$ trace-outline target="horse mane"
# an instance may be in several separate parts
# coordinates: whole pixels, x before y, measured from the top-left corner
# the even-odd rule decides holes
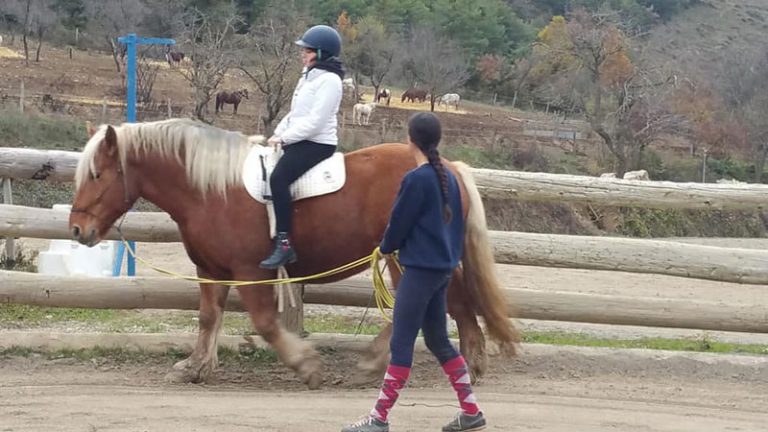
[[[243,164],[251,148],[264,142],[264,136],[247,136],[239,132],[225,130],[189,119],[171,119],[161,121],[138,123],[125,123],[115,128],[120,163],[125,173],[128,155],[142,153],[146,155],[155,154],[168,159],[174,159],[185,168],[188,180],[197,189],[204,192],[211,190],[224,194],[229,186],[242,184]],[[95,157],[106,135],[107,125],[102,125],[86,144],[76,171],[75,180],[77,190],[86,181],[91,174],[96,172]]]

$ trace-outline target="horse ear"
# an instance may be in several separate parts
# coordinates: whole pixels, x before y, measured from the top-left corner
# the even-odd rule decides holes
[[[105,141],[104,139],[105,150],[107,151],[107,155],[111,157],[115,156],[117,153],[117,137],[115,129],[110,125],[108,125],[106,130]]]
[[[86,130],[88,134],[89,138],[93,137],[97,131],[90,121],[86,121]]]

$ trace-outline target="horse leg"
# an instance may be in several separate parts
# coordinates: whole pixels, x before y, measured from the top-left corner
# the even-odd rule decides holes
[[[229,290],[227,286],[211,284],[200,284],[199,334],[195,348],[188,358],[179,362],[174,365],[174,370],[165,377],[170,381],[184,383],[198,383],[206,381],[214,369],[218,366],[217,349],[217,341],[221,327],[224,309]],[[202,272],[198,269],[198,276],[203,277],[209,277]]]
[[[358,370],[352,381],[352,385],[361,385],[379,382],[383,376],[390,359],[390,341],[393,328],[391,323],[388,323],[374,339],[363,354],[357,365]],[[397,287],[402,276],[394,260],[388,259],[388,266],[392,282],[392,286]]]
[[[238,288],[242,302],[248,310],[255,329],[263,339],[274,348],[282,362],[295,371],[303,383],[307,384],[310,389],[318,389],[322,383],[323,379],[321,372],[323,367],[319,353],[315,350],[309,342],[301,339],[296,335],[284,329],[277,319],[277,314],[272,287],[258,286],[251,285]],[[255,275],[236,275],[238,280],[255,280],[264,273]]]
[[[233,115],[236,115],[237,114],[237,110],[238,108],[239,102],[235,102],[234,105],[234,111]]]
[[[448,312],[456,322],[458,329],[461,353],[465,358],[469,368],[472,383],[476,382],[486,373],[488,360],[486,350],[485,338],[476,316],[473,299],[464,282],[463,270],[455,269],[448,289],[447,298]]]

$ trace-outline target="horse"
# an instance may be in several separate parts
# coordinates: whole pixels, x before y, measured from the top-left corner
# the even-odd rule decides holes
[[[425,90],[414,88],[410,88],[403,93],[401,97],[401,102],[405,102],[407,100],[411,102],[415,102],[417,100],[423,104],[426,100],[429,93]]]
[[[251,149],[264,143],[264,137],[223,130],[191,119],[170,119],[161,121],[89,127],[89,139],[81,155],[75,174],[75,194],[69,219],[71,238],[91,248],[104,238],[116,222],[141,197],[155,204],[176,222],[186,250],[200,277],[221,280],[255,281],[275,278],[276,272],[259,268],[259,262],[271,249],[266,206],[252,198],[243,186],[243,164]],[[370,254],[382,237],[403,176],[416,165],[406,145],[387,143],[364,148],[345,155],[346,183],[338,192],[295,202],[294,238],[299,260],[286,268],[292,276],[306,276],[332,269]],[[487,333],[507,355],[515,355],[519,335],[508,316],[506,301],[496,276],[482,200],[470,168],[464,163],[443,161],[459,180],[466,228],[462,265],[455,269],[448,291],[447,309],[457,322],[461,350],[468,362],[473,380],[483,375],[487,366],[485,338],[476,317],[483,316]],[[274,348],[282,362],[295,371],[300,380],[313,390],[323,383],[321,358],[311,343],[284,329],[278,320],[272,285],[250,285],[236,287],[256,331]],[[179,382],[204,382],[217,366],[217,343],[229,285],[200,283],[199,332],[192,355],[176,364],[167,378]],[[381,379],[389,359],[390,324],[374,340],[358,364],[359,373],[370,382]],[[312,283],[332,283],[365,270],[357,268]],[[396,287],[400,274],[389,258],[390,274]]]
[[[237,109],[243,98],[247,99],[249,98],[249,94],[247,89],[243,89],[236,91],[232,92],[228,91],[222,91],[217,93],[215,101],[215,113],[217,114],[221,111],[223,111],[224,104],[234,104],[234,109],[233,114],[237,114]]]
[[[381,101],[381,99],[386,99],[386,105],[388,106],[390,105],[391,97],[391,92],[388,88],[384,88],[377,94],[376,95],[374,102],[378,102],[377,103]]]
[[[459,103],[461,98],[459,94],[453,93],[448,93],[439,98],[438,102],[438,106],[444,104],[447,106],[454,106],[455,110],[458,110]]]
[[[173,63],[179,64],[184,60],[185,56],[186,55],[182,52],[173,52],[169,50],[165,54],[166,59],[169,65],[169,66],[173,66]]]
[[[342,79],[343,91],[354,92],[356,87],[355,83],[353,78],[348,78]]]
[[[374,102],[372,103],[366,103],[368,104],[359,103],[355,104],[353,108],[353,123],[360,125],[368,125],[372,114],[377,104]]]

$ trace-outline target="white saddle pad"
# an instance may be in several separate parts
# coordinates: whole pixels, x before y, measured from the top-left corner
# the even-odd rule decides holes
[[[291,185],[291,194],[294,201],[328,194],[338,191],[344,186],[346,178],[344,154],[336,151],[333,156],[321,162],[306,173]],[[243,172],[243,183],[249,194],[257,201],[264,203],[271,199],[271,193],[269,189],[269,178],[278,160],[281,153],[277,153],[270,147],[255,145],[250,151],[244,163]]]

